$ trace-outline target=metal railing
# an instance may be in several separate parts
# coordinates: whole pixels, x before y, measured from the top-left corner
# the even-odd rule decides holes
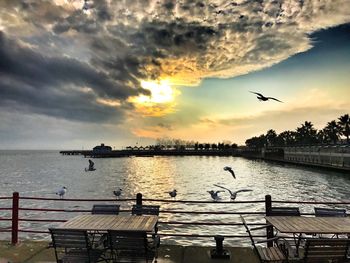
[[[20,206],[20,200],[46,201],[69,202],[67,201],[80,202],[134,202],[139,205],[144,202],[159,203],[204,204],[260,204],[264,205],[264,211],[204,211],[182,210],[172,210],[166,209],[160,210],[160,213],[178,214],[219,215],[255,215],[263,217],[270,214],[273,203],[280,204],[298,204],[346,205],[350,205],[350,201],[338,202],[301,201],[286,201],[272,200],[271,195],[266,195],[264,200],[242,201],[229,201],[211,202],[205,201],[183,200],[146,199],[142,197],[142,193],[137,194],[135,199],[65,199],[38,197],[22,197],[18,192],[14,192],[12,197],[0,197],[0,200],[12,200],[12,207],[0,207],[0,211],[12,211],[11,216],[6,218],[0,217],[0,221],[6,221],[11,222],[11,226],[0,228],[0,232],[11,232],[11,244],[16,245],[19,240],[19,233],[49,233],[49,231],[28,229],[23,229],[19,227],[19,222],[35,222],[39,224],[47,222],[60,223],[68,220],[58,218],[54,219],[40,218],[24,218],[20,217],[20,211],[25,211],[61,213],[89,213],[92,209],[66,209],[31,207],[24,207]],[[203,226],[242,227],[242,222],[228,222],[214,221],[208,222],[159,220],[158,224],[170,225]],[[185,237],[202,238],[215,237],[215,235],[205,234],[171,233],[167,233],[157,232],[162,236]],[[257,235],[254,237],[263,237],[270,238],[274,235],[272,227],[267,227],[265,235]],[[248,238],[248,235],[224,235],[225,238]],[[249,223],[253,226],[265,225],[265,223]],[[131,209],[121,209],[120,212],[131,212]],[[302,215],[313,215],[313,213],[302,213]]]

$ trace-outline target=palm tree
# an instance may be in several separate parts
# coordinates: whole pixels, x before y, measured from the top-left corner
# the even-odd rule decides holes
[[[335,120],[332,121],[327,123],[327,125],[323,130],[325,135],[327,139],[335,144],[336,144],[339,139],[340,135],[341,128],[340,127]]]
[[[338,118],[338,124],[340,125],[341,129],[341,134],[345,136],[348,144],[349,144],[350,130],[350,121],[349,114],[346,114]]]
[[[319,130],[317,133],[317,139],[319,143],[325,143],[327,140],[326,135],[324,130]]]
[[[278,138],[278,141],[279,145],[288,146],[294,145],[296,141],[296,132],[287,130],[279,134],[277,140]]]
[[[268,146],[274,146],[276,144],[276,140],[277,136],[276,131],[272,129],[271,129],[269,130],[268,130],[266,134],[266,138]]]
[[[313,129],[313,125],[311,122],[305,121],[301,126],[296,129],[296,141],[301,144],[309,144],[316,143],[317,141],[317,136],[316,138],[317,131],[314,127]]]

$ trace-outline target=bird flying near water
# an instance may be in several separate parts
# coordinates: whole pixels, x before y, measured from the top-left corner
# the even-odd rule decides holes
[[[228,166],[225,166],[223,169],[226,171],[230,172],[234,179],[236,179],[235,173],[234,172],[232,168]]]
[[[219,191],[215,191],[211,190],[209,191],[207,191],[211,196],[214,201],[217,201],[221,199],[218,194],[221,192],[225,192],[220,190]]]
[[[230,196],[231,200],[235,200],[237,196],[237,193],[242,192],[249,192],[253,190],[249,189],[241,189],[236,191],[232,191],[229,189],[220,185],[215,184],[213,185],[226,190],[230,193]]]
[[[64,198],[63,197],[67,191],[67,188],[64,186],[56,192],[56,195],[59,195],[60,198]]]
[[[251,91],[250,92],[255,94],[259,96],[256,97],[260,100],[258,101],[268,101],[270,99],[283,103],[283,102],[275,98],[271,97],[266,97],[260,93],[255,92]]]

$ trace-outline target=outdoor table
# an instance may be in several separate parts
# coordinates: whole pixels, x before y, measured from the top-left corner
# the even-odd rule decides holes
[[[315,217],[293,216],[265,216],[266,220],[277,229],[280,233],[307,234],[350,234],[350,217]]]
[[[350,217],[315,217],[293,216],[266,216],[266,221],[270,224],[277,230],[281,233],[292,234],[298,235],[298,239],[296,243],[296,249],[297,253],[300,243],[302,234],[337,234],[335,235],[344,234],[350,234]]]
[[[58,228],[65,229],[95,231],[106,231],[110,230],[125,231],[150,232],[154,231],[158,220],[158,216],[154,215],[114,215],[91,214],[87,215],[80,215],[73,218],[61,224]]]

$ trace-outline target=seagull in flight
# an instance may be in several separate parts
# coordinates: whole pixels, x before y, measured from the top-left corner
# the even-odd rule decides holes
[[[260,93],[255,92],[251,91],[250,92],[255,94],[259,96],[256,97],[260,100],[258,101],[266,101],[270,99],[283,103],[283,102],[275,98],[271,97],[266,97]]]
[[[56,195],[59,195],[60,198],[64,198],[63,197],[67,191],[67,188],[64,186],[56,192]]]
[[[168,192],[171,197],[174,198],[175,198],[177,194],[177,190],[175,189],[172,191]]]
[[[84,0],[84,4],[82,8],[84,10],[82,11],[87,11],[89,8],[88,0]]]
[[[249,192],[253,190],[249,189],[241,189],[236,191],[232,191],[229,189],[220,185],[215,184],[213,185],[226,190],[230,193],[230,196],[231,200],[235,200],[237,196],[237,193],[242,192]]]
[[[118,198],[119,198],[122,192],[122,189],[118,188],[120,189],[118,189],[114,191],[113,192],[114,195]]]
[[[225,191],[218,190],[220,191],[216,191],[210,190],[212,191],[207,191],[211,196],[214,201],[217,201],[221,199],[218,194],[218,193],[223,192]]]
[[[228,166],[225,166],[223,169],[226,171],[230,172],[234,179],[236,179],[235,173],[234,172],[232,168]]]

